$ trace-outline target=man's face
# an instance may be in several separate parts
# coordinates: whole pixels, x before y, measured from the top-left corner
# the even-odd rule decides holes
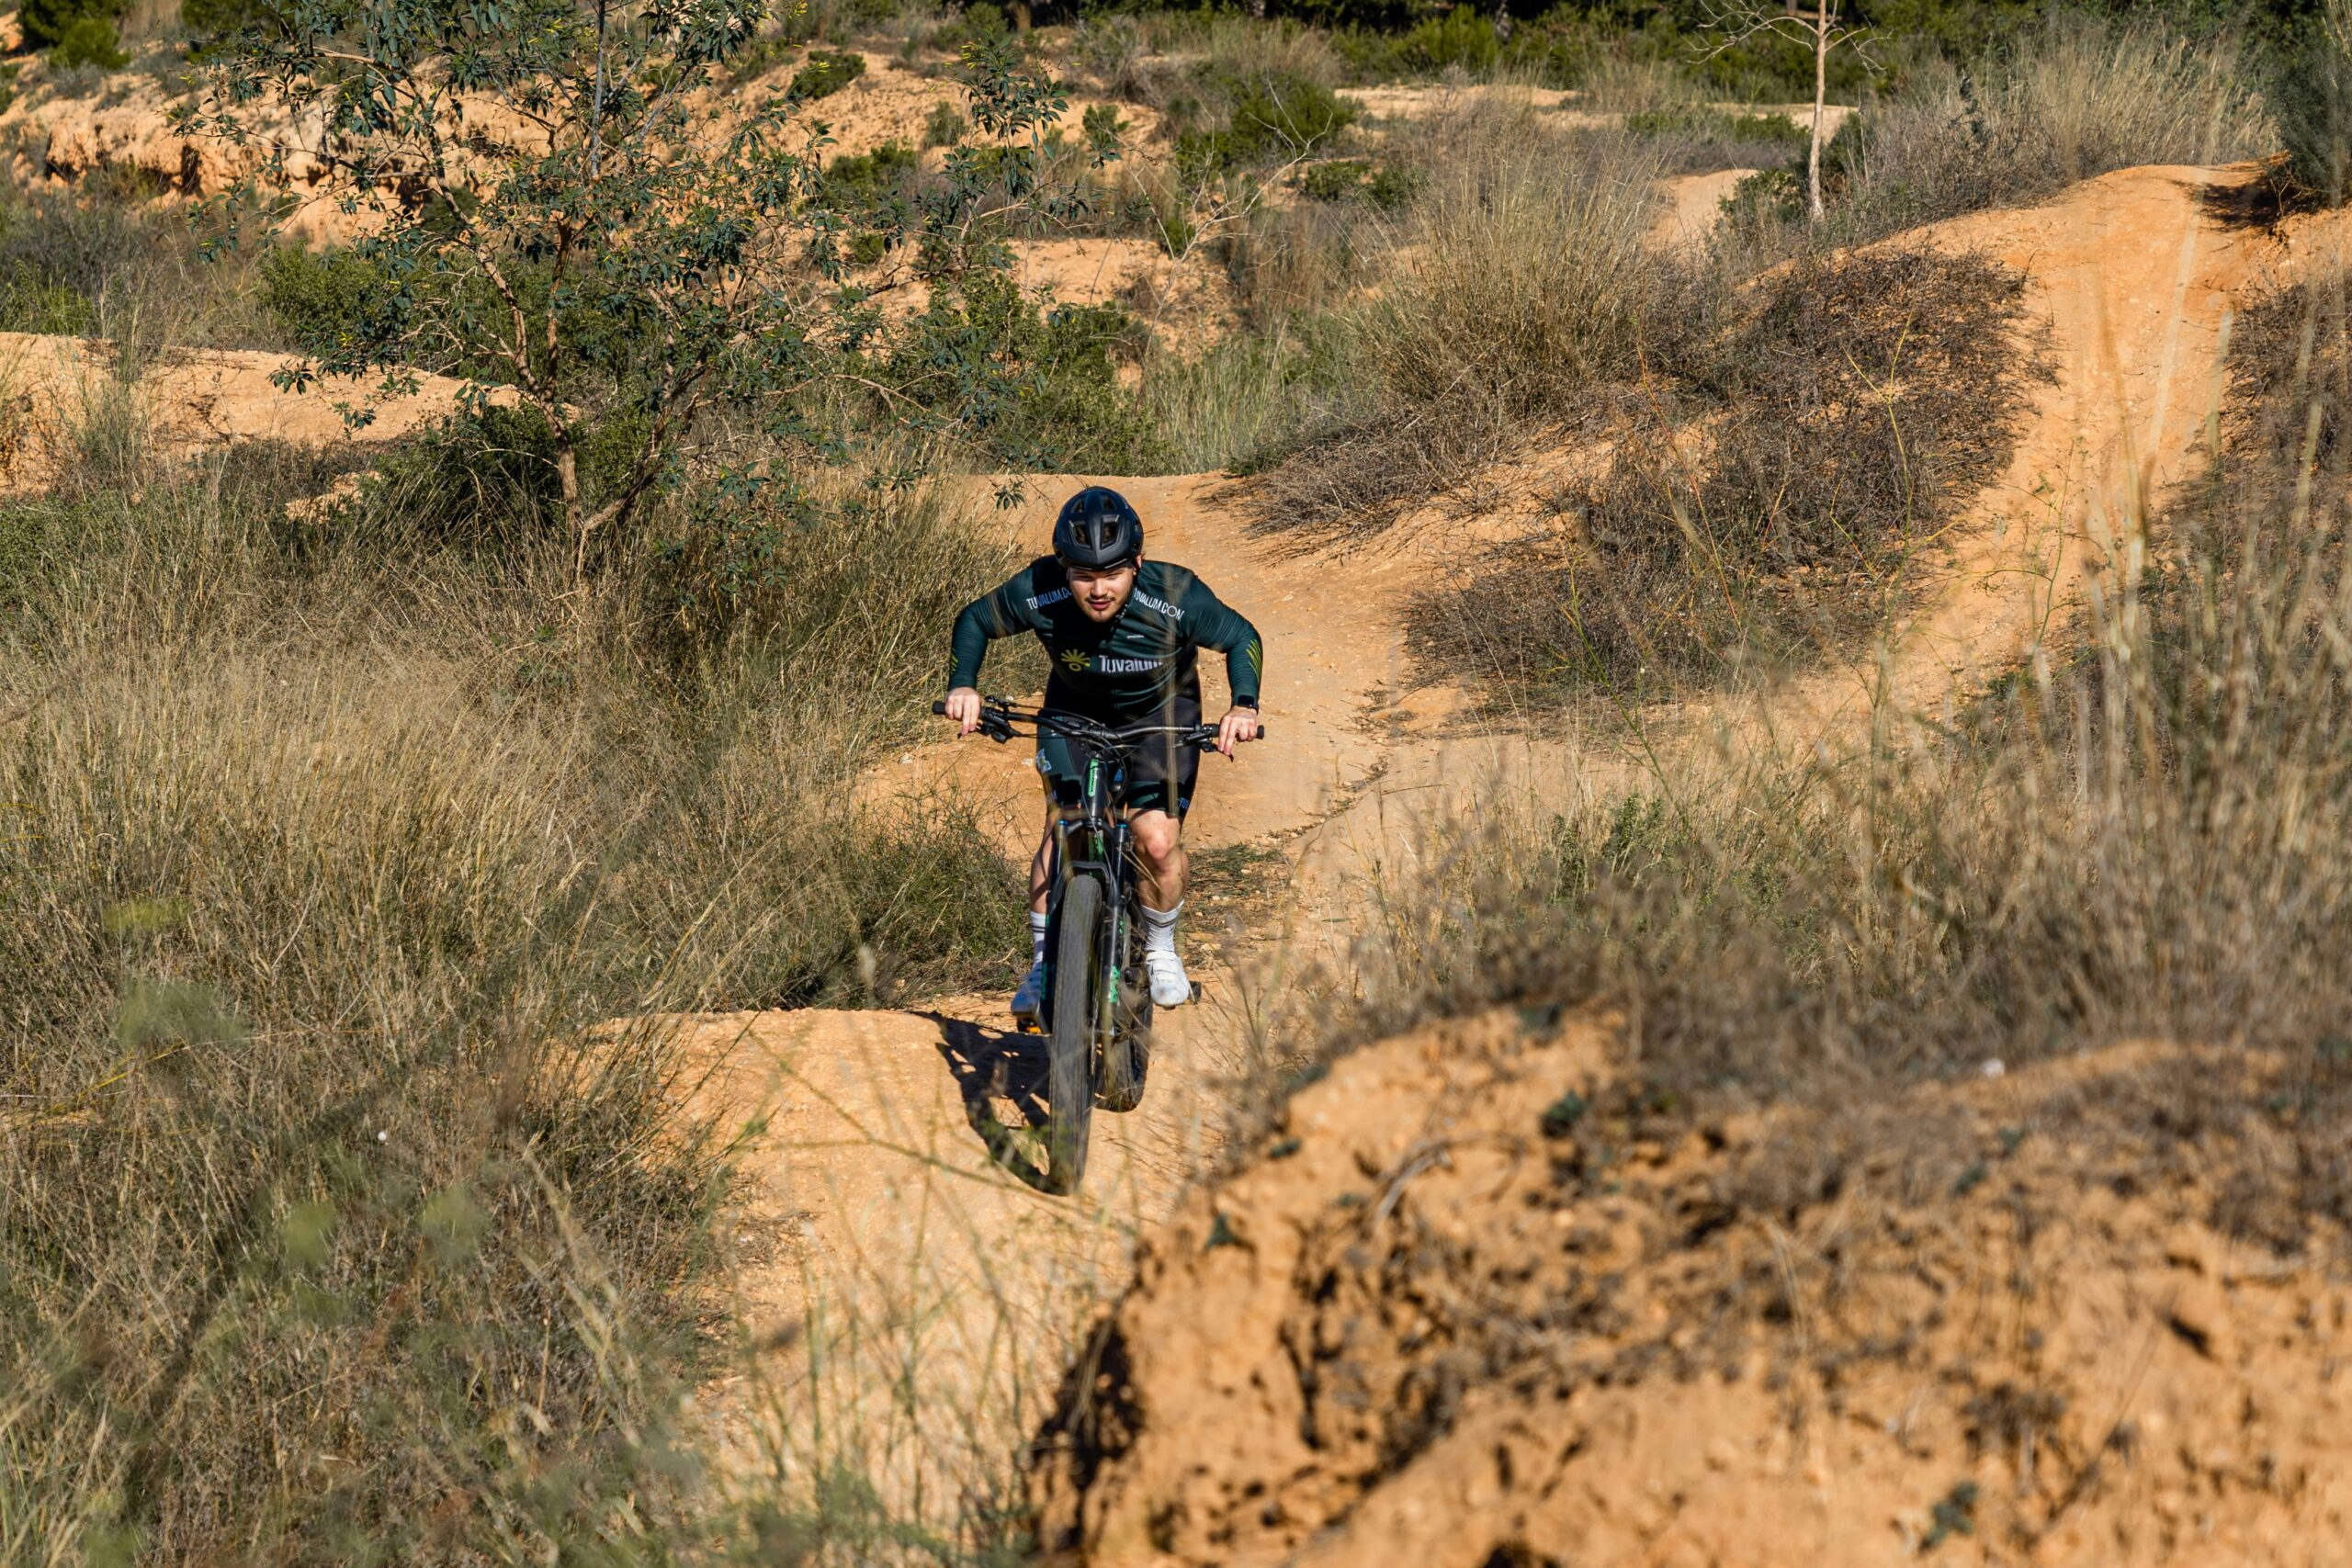
[[[1072,598],[1084,615],[1096,624],[1107,623],[1118,614],[1134,588],[1136,576],[1136,563],[1130,562],[1114,569],[1096,570],[1071,567],[1065,570]]]

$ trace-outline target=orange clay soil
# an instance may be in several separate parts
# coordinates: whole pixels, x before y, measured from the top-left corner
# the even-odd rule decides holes
[[[2352,1536],[2352,1287],[2311,1258],[2343,1255],[2341,1219],[2305,1218],[2312,1150],[2278,1104],[2309,1082],[2281,1059],[2227,1051],[2132,1046],[1916,1094],[1869,1117],[1763,1114],[1690,1126],[1650,1116],[1611,1077],[1611,1031],[1577,1020],[1547,1037],[1506,1013],[1396,1038],[1346,1057],[1301,1094],[1243,1173],[1193,1195],[1143,1248],[1135,1286],[1077,1359],[1033,1478],[1048,1542],[1073,1562],[1146,1565],[1838,1564],[1905,1561],[1933,1549],[1945,1562],[2335,1563]]]

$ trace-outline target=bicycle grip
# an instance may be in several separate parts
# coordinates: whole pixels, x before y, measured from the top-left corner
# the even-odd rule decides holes
[[[946,713],[946,705],[944,700],[935,700],[932,706],[932,710],[934,715],[944,716]]]

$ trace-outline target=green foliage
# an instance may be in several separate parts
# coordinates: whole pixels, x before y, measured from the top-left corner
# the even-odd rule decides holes
[[[972,43],[986,45],[1005,39],[1011,32],[1011,25],[1003,9],[987,0],[973,0],[962,8],[956,19],[936,29],[930,39],[933,47],[955,54]]]
[[[1242,81],[1238,86],[1227,126],[1219,130],[1181,133],[1176,141],[1177,163],[1189,177],[1198,178],[1296,158],[1329,144],[1359,114],[1358,107],[1311,78],[1289,73],[1269,73]]]
[[[831,425],[820,411],[831,381],[903,329],[872,310],[846,274],[856,259],[914,236],[923,270],[970,276],[1003,268],[1005,253],[970,220],[984,197],[999,215],[1076,210],[1076,175],[1049,186],[1048,159],[1063,175],[1101,150],[1048,150],[1046,134],[1067,103],[1050,80],[1024,67],[1010,44],[973,49],[964,69],[973,133],[988,145],[951,144],[936,175],[908,190],[912,154],[900,148],[823,169],[801,114],[864,70],[862,55],[817,51],[786,94],[760,99],[723,140],[710,137],[699,91],[721,78],[765,18],[763,0],[656,0],[599,46],[592,19],[568,0],[528,0],[492,29],[432,0],[313,0],[283,29],[242,34],[208,62],[208,94],[178,120],[186,130],[246,140],[252,106],[265,98],[314,118],[345,150],[326,191],[375,220],[348,260],[275,262],[266,297],[313,357],[281,376],[294,389],[333,375],[398,379],[423,367],[469,378],[462,412],[477,414],[494,383],[543,426],[581,576],[627,557],[627,533],[684,470],[682,445],[757,429],[774,454],[800,455]],[[478,136],[466,145],[467,174],[426,184],[424,199],[411,204],[365,171],[389,164],[431,168],[458,154],[444,132],[448,81],[511,96],[554,130],[552,145]],[[591,502],[586,447],[624,428],[643,439],[620,482]],[[285,181],[282,148],[254,170],[252,186]],[[944,407],[916,398],[891,405],[954,423]],[[259,188],[247,188],[235,204],[260,207]],[[353,49],[367,51],[368,69],[350,69]]]
[[[951,145],[962,139],[968,131],[968,125],[963,115],[951,104],[942,102],[933,105],[926,118],[923,132],[923,147],[931,148]]]
[[[868,153],[837,157],[824,168],[822,190],[825,197],[848,208],[870,208],[893,196],[904,196],[922,162],[916,152],[899,142],[885,142]]]
[[[27,45],[47,49],[62,44],[75,23],[89,18],[108,19],[112,8],[102,0],[23,0],[17,10],[17,24]]]
[[[1120,384],[1112,352],[1130,330],[1125,312],[1113,305],[1043,309],[1005,278],[984,274],[940,286],[887,365],[888,380],[944,418],[997,465],[1054,471],[1136,472],[1153,468],[1158,440],[1148,419]]]
[[[802,101],[820,99],[846,88],[864,74],[866,68],[863,54],[836,51],[813,51],[805,64],[793,75],[787,89],[787,97]]]
[[[1313,200],[1327,202],[1361,201],[1385,212],[1402,209],[1422,186],[1422,176],[1411,167],[1384,159],[1369,160],[1332,160],[1309,165],[1301,174],[1297,183],[1301,194]]]
[[[1709,107],[1688,106],[1634,112],[1624,118],[1623,128],[1631,134],[1698,136],[1730,141],[1780,143],[1792,149],[1804,146],[1809,141],[1809,131],[1784,113],[1757,114],[1732,112]]]
[[[87,16],[74,18],[66,27],[58,43],[48,53],[51,67],[62,72],[89,66],[107,71],[118,70],[130,63],[130,56],[121,49],[113,21],[102,17]]]
[[[269,316],[297,351],[330,357],[374,329],[389,304],[392,286],[381,271],[356,248],[345,247],[318,252],[300,244],[277,246],[266,253],[258,267],[260,301]]]
[[[180,15],[182,25],[193,35],[199,53],[263,20],[269,14],[265,0],[182,0]]]

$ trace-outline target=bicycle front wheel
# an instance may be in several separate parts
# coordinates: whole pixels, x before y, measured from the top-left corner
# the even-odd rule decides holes
[[[1080,1186],[1087,1156],[1095,1089],[1096,998],[1100,993],[1099,958],[1103,906],[1101,885],[1091,875],[1080,874],[1070,879],[1060,900],[1052,982],[1049,1047],[1046,1190],[1065,1195]]]

